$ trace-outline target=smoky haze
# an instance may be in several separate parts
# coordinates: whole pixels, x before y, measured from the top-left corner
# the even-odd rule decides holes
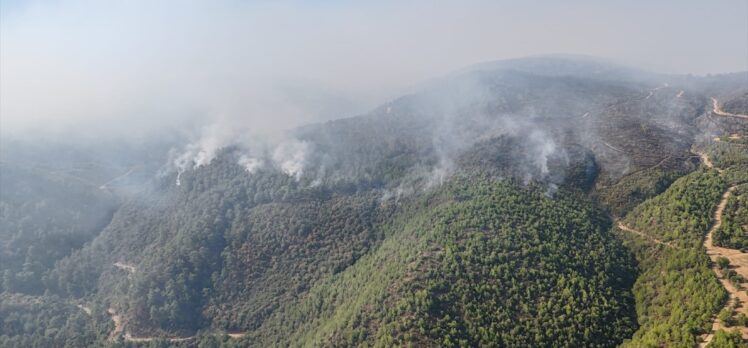
[[[657,71],[701,74],[746,70],[748,2],[738,0],[699,2],[663,1],[656,3],[618,1],[601,3],[589,1],[556,2],[546,1],[506,2],[470,1],[381,1],[365,3],[283,1],[279,2],[199,1],[25,1],[3,0],[0,36],[0,113],[4,136],[38,134],[130,135],[145,132],[176,131],[196,125],[220,124],[219,128],[252,133],[291,128],[300,124],[359,114],[408,90],[416,83],[480,61],[561,52],[599,56]]]

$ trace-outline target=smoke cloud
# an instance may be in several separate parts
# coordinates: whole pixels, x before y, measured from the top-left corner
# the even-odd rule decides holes
[[[618,0],[601,4],[578,0],[563,3],[538,0],[519,3],[504,1],[381,1],[368,3],[279,1],[144,1],[103,2],[83,0],[6,0],[0,4],[0,137],[30,140],[40,136],[71,141],[84,137],[175,138],[164,173],[180,173],[210,164],[223,147],[237,146],[240,150],[235,162],[251,174],[269,166],[293,177],[324,174],[331,155],[315,147],[314,143],[284,134],[285,130],[309,123],[358,115],[405,93],[422,90],[434,77],[480,62],[558,52],[566,52],[613,58],[620,62],[664,72],[715,73],[748,69],[746,62],[748,35],[743,25],[748,4],[739,0],[700,2],[664,1],[654,4]],[[549,175],[549,158],[564,155],[547,128],[538,127],[531,119],[545,110],[503,110],[481,114],[481,109],[494,92],[474,87],[469,80],[448,97],[431,99],[436,125],[432,139],[436,162],[424,170],[429,185],[439,184],[454,171],[459,153],[479,142],[504,134],[525,137],[528,154],[541,176]],[[693,26],[711,15],[720,19],[720,25]],[[462,122],[465,114],[473,114],[470,124]],[[637,18],[637,26],[631,26],[629,18]],[[693,42],[709,42],[708,49]],[[592,108],[578,111],[588,116]]]
[[[662,71],[713,73],[746,69],[748,32],[743,28],[748,4],[739,0],[699,2],[663,1],[655,4],[621,1],[598,4],[585,1],[559,2],[543,1],[516,2],[496,1],[379,1],[370,3],[278,1],[168,1],[6,0],[0,6],[0,114],[5,135],[28,131],[38,134],[134,135],[153,130],[170,131],[197,124],[199,128],[220,118],[235,120],[246,130],[256,132],[283,129],[310,122],[359,114],[409,89],[415,83],[476,62],[556,52],[567,52],[609,57]],[[720,25],[691,26],[709,19],[710,14],[720,19]],[[637,17],[637,26],[630,26],[629,18]],[[709,42],[708,49],[692,43]]]

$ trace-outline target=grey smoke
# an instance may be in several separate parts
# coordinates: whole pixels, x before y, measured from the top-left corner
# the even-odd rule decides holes
[[[746,69],[747,46],[736,44],[748,41],[743,22],[748,4],[738,0],[700,2],[664,1],[653,4],[618,0],[601,4],[578,0],[564,2],[446,1],[437,3],[421,0],[408,2],[342,3],[199,1],[157,2],[139,0],[123,2],[44,1],[3,1],[0,5],[0,137],[75,139],[82,135],[93,137],[138,137],[145,132],[158,137],[186,132],[185,139],[175,140],[166,168],[172,175],[210,164],[222,147],[237,146],[241,151],[236,160],[250,175],[270,166],[298,179],[306,176],[325,177],[332,155],[299,138],[276,134],[303,124],[361,114],[398,95],[420,89],[413,84],[477,62],[556,52],[571,52],[608,57],[665,72],[713,73]],[[430,99],[436,124],[432,140],[437,159],[433,165],[418,164],[412,176],[437,185],[454,172],[456,157],[477,142],[503,135],[527,137],[528,155],[541,176],[549,175],[548,158],[564,155],[551,132],[533,117],[547,114],[547,110],[481,110],[495,93],[466,80],[451,97]],[[719,14],[721,25],[682,25],[702,22],[706,14]],[[593,119],[594,106],[573,111]],[[467,114],[477,115],[466,125],[462,119]],[[598,140],[590,128],[589,145]],[[709,49],[692,44],[709,41]],[[663,126],[675,124],[663,117]],[[638,25],[629,25],[635,16]]]
[[[194,1],[158,2],[139,0],[120,2],[93,2],[81,0],[1,1],[0,6],[0,111],[3,133],[67,136],[74,133],[107,136],[115,134],[135,135],[147,130],[173,130],[187,124],[206,125],[218,118],[240,120],[256,132],[291,128],[304,123],[359,114],[409,89],[413,83],[477,62],[556,52],[570,52],[608,57],[661,71],[705,73],[745,70],[748,38],[744,25],[748,3],[740,0],[723,0],[704,2],[661,1],[656,3],[621,1],[599,3],[577,0],[560,3],[548,1],[511,2],[505,1],[381,1],[368,3],[283,1],[279,2]],[[720,19],[720,25],[690,25],[708,20],[709,16]],[[708,49],[693,42],[709,42]],[[636,26],[630,24],[630,18],[637,18]]]

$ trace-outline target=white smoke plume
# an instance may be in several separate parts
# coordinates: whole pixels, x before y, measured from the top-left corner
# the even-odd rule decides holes
[[[195,169],[210,164],[215,157],[218,150],[227,145],[227,141],[234,137],[233,131],[219,123],[203,128],[197,141],[192,142],[186,145],[181,151],[173,152],[176,156],[171,162],[171,166],[178,172],[177,185],[180,185],[179,178],[182,173],[189,169]]]
[[[250,174],[254,174],[258,170],[264,166],[263,160],[245,155],[241,155],[236,163],[243,167],[244,167],[246,171]]]
[[[310,143],[293,139],[280,143],[274,150],[272,156],[273,162],[286,174],[299,180],[303,172],[308,160],[308,157],[311,151]]]
[[[298,140],[283,134],[254,134],[238,125],[230,126],[231,122],[219,122],[203,128],[193,140],[180,149],[172,149],[169,161],[161,171],[161,175],[172,175],[176,172],[176,184],[181,185],[180,179],[183,172],[209,165],[223,148],[234,147],[239,151],[236,163],[244,168],[250,175],[265,167],[270,166],[298,180],[302,177],[305,168],[309,165],[312,147],[308,142]]]
[[[536,129],[530,133],[529,140],[532,145],[532,149],[536,152],[533,156],[535,160],[535,164],[540,170],[543,177],[549,173],[548,164],[549,157],[556,152],[556,144],[550,137],[548,134],[541,130]]]

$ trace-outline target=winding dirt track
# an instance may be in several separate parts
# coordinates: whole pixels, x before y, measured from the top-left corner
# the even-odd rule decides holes
[[[118,261],[113,264],[114,266],[131,274],[133,274],[136,272],[136,268],[131,264],[124,262],[122,262]]]
[[[712,97],[711,99],[713,104],[713,113],[722,116],[730,117],[734,117],[744,119],[748,119],[748,115],[740,114],[735,114],[723,111],[720,106],[718,101],[716,98]]]
[[[116,311],[116,310],[110,307],[107,312],[114,323],[115,327],[110,334],[108,338],[110,341],[114,341],[120,333],[124,332],[124,325],[120,315]]]
[[[718,205],[713,217],[714,222],[712,226],[705,237],[703,245],[708,255],[712,261],[712,268],[719,280],[728,292],[729,298],[724,308],[735,308],[736,313],[742,313],[748,315],[748,293],[742,289],[742,285],[735,285],[728,280],[721,276],[721,272],[718,267],[716,262],[718,257],[725,257],[729,259],[730,263],[730,268],[746,279],[748,279],[748,253],[744,253],[738,250],[715,246],[713,243],[713,233],[719,229],[722,223],[722,215],[729,199],[737,185],[733,185],[724,192]],[[715,332],[721,329],[727,329],[723,323],[722,324],[715,315],[712,322],[712,329],[710,333],[702,336],[702,341],[698,347],[706,347],[712,340]],[[723,170],[716,167],[706,153],[694,150],[701,158],[703,163],[709,168],[713,168],[721,174]],[[716,99],[712,97],[714,113],[722,116],[743,117],[748,118],[748,116],[731,114],[721,111]],[[740,326],[739,330],[744,340],[748,339],[748,328]]]
[[[76,307],[80,309],[89,316],[93,315],[92,314],[92,312],[91,308],[81,304],[75,304]]]
[[[114,178],[99,186],[99,189],[103,190],[107,190],[109,185],[125,177],[126,177],[135,171],[138,167],[139,166],[133,166],[126,172]]]
[[[723,171],[721,168],[715,167],[713,163],[706,153],[700,150],[695,150],[695,149],[691,151],[696,154],[700,157],[702,162],[707,168],[714,169],[721,174]]]
[[[120,334],[124,333],[123,337],[126,342],[148,342],[160,339],[163,339],[169,342],[182,342],[194,339],[196,336],[182,337],[169,338],[161,337],[138,337],[132,336],[129,332],[125,330],[125,326],[121,316],[117,313],[115,309],[109,308],[107,312],[114,323],[115,327],[111,332],[108,337],[109,341],[115,341]]]
[[[653,96],[656,91],[661,89],[669,87],[669,85],[668,83],[664,83],[663,85],[656,87],[649,91],[648,95],[644,98],[645,100],[648,99]]]
[[[617,226],[621,230],[635,234],[645,239],[658,244],[665,246],[669,248],[678,248],[670,242],[665,242],[651,236],[647,234],[629,227],[621,222],[618,222]]]
[[[713,234],[721,225],[723,212],[732,193],[737,187],[732,185],[723,195],[717,208],[714,214],[714,223],[710,229],[704,241],[704,246],[707,250],[707,254],[712,261],[712,268],[718,278],[729,294],[729,299],[724,308],[735,306],[736,312],[748,315],[748,294],[741,287],[737,287],[725,278],[721,277],[721,272],[716,263],[717,257],[726,257],[730,260],[731,268],[740,275],[748,279],[748,253],[743,253],[738,250],[715,246],[713,243]],[[727,328],[715,317],[712,323],[712,332],[704,336],[700,347],[705,347],[712,339],[715,331]],[[748,328],[742,327],[739,329],[744,339],[748,339]]]

